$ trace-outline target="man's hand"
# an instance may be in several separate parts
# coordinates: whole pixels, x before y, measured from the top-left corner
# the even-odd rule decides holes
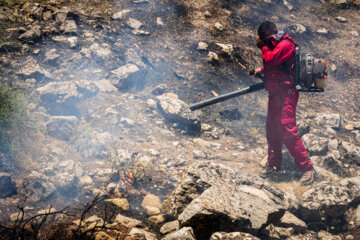
[[[263,73],[261,68],[256,68],[254,71],[253,77],[254,76],[255,76],[259,74],[262,74]]]
[[[256,44],[259,49],[261,50],[264,45],[265,47],[265,43],[261,40],[259,36],[258,36],[256,40]]]

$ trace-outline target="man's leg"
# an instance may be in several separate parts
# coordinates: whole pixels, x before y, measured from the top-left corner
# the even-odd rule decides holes
[[[282,88],[281,93],[283,102],[281,112],[281,129],[284,142],[291,155],[292,155],[295,161],[296,166],[303,172],[307,172],[313,169],[312,161],[307,157],[307,152],[303,144],[301,139],[298,134],[296,126],[296,107],[298,99],[298,92],[295,92],[292,88],[290,91]]]
[[[267,114],[266,127],[266,136],[268,144],[268,167],[280,169],[282,161],[282,144],[281,129],[279,129],[280,124],[281,110],[280,105],[281,101],[280,97],[278,93],[272,93],[274,94],[269,93],[268,110]]]

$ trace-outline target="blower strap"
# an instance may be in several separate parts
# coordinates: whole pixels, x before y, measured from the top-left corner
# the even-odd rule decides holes
[[[294,85],[294,81],[289,68],[286,64],[287,63],[283,62],[281,64],[284,70],[288,76],[289,78],[293,83]],[[288,38],[284,38],[279,41],[281,41],[286,40],[284,41],[288,41],[294,44],[296,48],[296,46],[297,44],[292,40]]]

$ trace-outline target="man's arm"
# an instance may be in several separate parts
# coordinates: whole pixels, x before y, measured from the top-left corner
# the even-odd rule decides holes
[[[272,66],[278,65],[287,60],[293,53],[294,49],[291,43],[287,41],[281,41],[272,51],[266,46],[262,46],[261,51],[262,49],[262,56],[264,64],[266,64]]]

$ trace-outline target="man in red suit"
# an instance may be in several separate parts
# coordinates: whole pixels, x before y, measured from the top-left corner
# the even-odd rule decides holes
[[[265,20],[258,28],[257,47],[262,51],[263,67],[255,69],[255,74],[264,74],[264,79],[265,87],[269,94],[267,119],[266,124],[266,134],[268,145],[268,160],[267,167],[260,173],[260,177],[267,178],[275,174],[280,170],[282,159],[282,144],[284,143],[295,161],[296,166],[300,169],[303,174],[300,180],[303,185],[307,185],[313,183],[315,174],[311,160],[307,157],[307,152],[297,132],[296,123],[296,110],[299,94],[295,89],[293,81],[293,70],[295,45],[295,41],[287,34],[281,31],[278,31],[274,23]]]

